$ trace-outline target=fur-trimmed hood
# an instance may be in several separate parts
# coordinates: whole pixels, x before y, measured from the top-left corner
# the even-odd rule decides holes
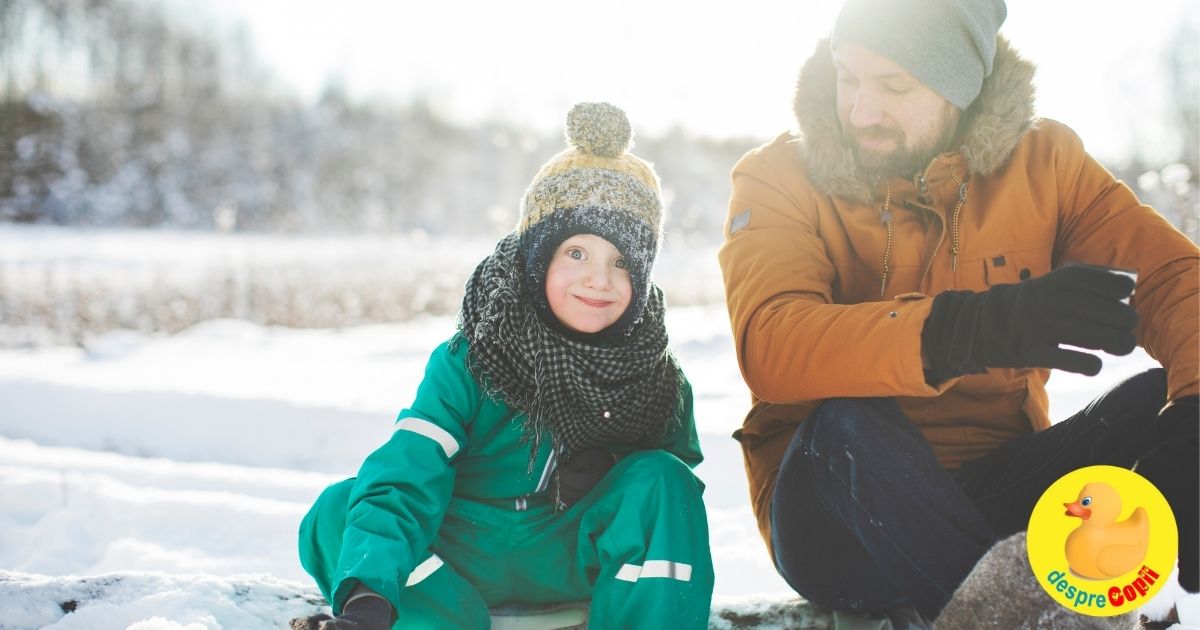
[[[998,37],[993,72],[985,79],[979,96],[965,113],[966,120],[959,149],[971,174],[988,175],[1000,168],[1009,158],[1022,136],[1035,124],[1033,75],[1035,66],[1020,56],[1004,37]],[[843,138],[836,112],[836,74],[828,39],[818,42],[816,50],[803,67],[798,79],[793,102],[801,137],[801,151],[808,165],[810,182],[818,189],[827,194],[845,197],[865,203],[873,198],[873,192],[866,183],[858,179],[850,147]]]

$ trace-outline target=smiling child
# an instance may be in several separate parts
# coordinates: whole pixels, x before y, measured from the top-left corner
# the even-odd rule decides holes
[[[300,526],[300,558],[337,614],[293,619],[293,629],[489,628],[489,608],[508,603],[547,604],[591,599],[589,628],[707,628],[713,581],[702,485],[690,470],[701,461],[689,385],[667,345],[662,291],[648,280],[661,240],[662,206],[659,182],[651,166],[627,152],[632,133],[623,111],[603,102],[573,107],[566,122],[570,146],[542,167],[522,199],[520,223],[477,268],[468,282],[456,333],[433,352],[412,406],[400,412],[392,438],[367,458],[356,477],[326,488]]]

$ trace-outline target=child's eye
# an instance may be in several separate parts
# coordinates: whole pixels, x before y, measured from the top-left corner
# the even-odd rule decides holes
[[[572,258],[578,260],[584,260],[584,255],[581,249],[575,248],[569,248],[566,252],[567,255]]]
[[[628,269],[628,264],[625,258],[619,258],[614,262],[614,266],[621,269]]]
[[[909,88],[904,86],[898,86],[884,85],[884,89],[889,93],[895,95],[901,95],[905,94],[909,92]]]

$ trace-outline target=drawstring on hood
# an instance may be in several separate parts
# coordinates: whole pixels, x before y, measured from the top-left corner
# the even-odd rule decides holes
[[[952,175],[959,187],[959,196],[952,214],[952,225],[951,232],[952,238],[950,247],[952,270],[957,270],[957,260],[960,248],[960,240],[959,221],[962,209],[966,202],[968,187],[967,182],[962,179],[959,175],[956,168],[952,164],[950,170]]]
[[[891,188],[890,183],[885,183],[885,200],[880,210],[881,222],[886,228],[887,238],[882,260],[880,297],[885,297],[887,282],[891,269],[890,258],[893,244],[894,236],[890,207],[891,201]],[[952,175],[959,187],[958,199],[952,213],[951,242],[950,248],[952,270],[957,270],[957,260],[960,249],[960,238],[959,221],[962,209],[967,199],[968,183],[959,176],[956,168],[951,164],[950,169]],[[917,176],[923,188],[923,176]]]
[[[885,226],[887,235],[886,245],[883,256],[881,274],[881,284],[880,297],[884,297],[888,278],[891,270],[890,258],[894,236],[890,207],[891,195],[890,183],[885,186],[885,201],[880,211],[882,224]]]

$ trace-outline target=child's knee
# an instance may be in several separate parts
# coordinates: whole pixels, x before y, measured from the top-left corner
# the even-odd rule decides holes
[[[614,470],[617,475],[616,483],[624,486],[636,481],[637,487],[655,487],[667,490],[667,494],[675,496],[693,496],[698,500],[704,486],[688,466],[676,456],[664,450],[648,450],[633,453],[622,459]]]
[[[335,530],[339,532],[343,529],[348,509],[349,497],[355,478],[350,478],[330,485],[322,491],[302,521],[300,531],[302,540],[307,535],[311,537],[316,537],[329,530]]]
[[[332,597],[332,589],[335,585],[331,572],[336,565],[341,548],[346,519],[349,495],[355,479],[351,478],[328,486],[319,496],[301,522],[298,534],[298,547],[301,565],[314,579],[327,600]]]
[[[356,478],[350,478],[331,484],[325,488],[314,503],[314,509],[320,507],[322,511],[327,510],[340,510],[344,512],[348,509],[349,496],[355,482]]]
[[[692,471],[683,461],[673,454],[664,450],[656,449],[652,450],[638,451],[625,456],[618,464],[618,468],[624,468],[623,474],[675,477],[680,476],[692,477]]]

